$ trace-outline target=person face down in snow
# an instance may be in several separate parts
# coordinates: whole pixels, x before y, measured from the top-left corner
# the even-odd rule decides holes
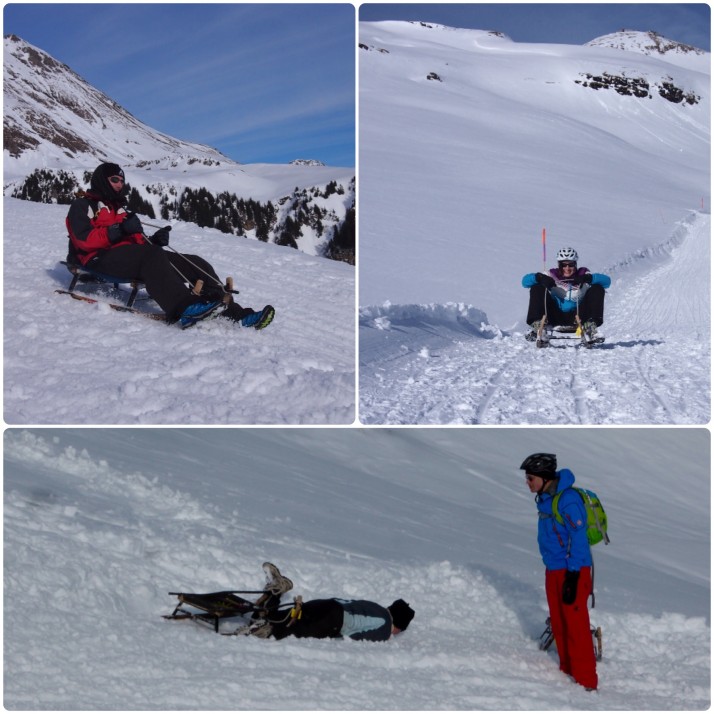
[[[585,267],[578,267],[578,254],[574,248],[562,248],[557,255],[557,267],[553,268],[547,273],[529,273],[522,278],[522,285],[531,291],[526,321],[533,331],[537,332],[545,316],[547,325],[572,327],[580,320],[585,330],[594,338],[598,327],[603,324],[605,292],[610,286],[611,280],[606,274],[592,273]]]
[[[280,639],[290,636],[301,638],[341,638],[348,637],[355,640],[384,641],[407,629],[414,616],[414,610],[402,599],[395,600],[388,608],[371,601],[334,598],[311,600],[303,603],[301,597],[296,597],[293,607],[287,610],[281,608],[280,596],[293,588],[293,582],[284,576],[273,563],[264,563],[263,567],[268,577],[265,588],[266,592],[254,617],[254,622],[247,633],[257,637]]]
[[[127,187],[124,171],[117,164],[104,162],[93,171],[89,190],[79,192],[70,206],[66,220],[69,237],[68,264],[76,264],[98,273],[123,279],[135,279],[143,283],[148,293],[159,305],[166,315],[168,322],[179,322],[184,328],[216,312],[242,325],[261,329],[272,322],[274,310],[269,304],[259,311],[238,305],[232,299],[226,303],[223,298],[227,295],[213,267],[203,257],[164,250],[169,244],[170,226],[161,228],[149,237],[136,213],[127,212]],[[204,289],[199,296],[192,291],[198,280],[203,281]]]
[[[555,454],[537,453],[527,457],[519,467],[524,471],[528,489],[534,494],[538,513],[538,544],[546,570],[545,584],[551,624],[560,661],[560,669],[588,690],[597,689],[598,682],[588,609],[588,599],[592,589],[592,559],[587,534],[587,514],[581,497],[572,487],[576,479],[569,469],[557,470],[557,458]],[[552,506],[553,497],[560,492],[558,511],[563,518],[562,526],[554,517]]]

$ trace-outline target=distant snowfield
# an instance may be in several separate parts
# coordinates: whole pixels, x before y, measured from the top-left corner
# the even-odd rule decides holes
[[[710,152],[709,55],[650,56],[606,47],[515,43],[490,33],[403,22],[361,23],[360,78],[360,418],[368,424],[707,424],[710,418],[710,271],[709,158]],[[596,350],[539,349],[524,340],[528,293],[520,286],[523,274],[543,270],[541,231],[546,228],[547,267],[553,266],[557,249],[572,245],[580,254],[580,265],[614,278],[605,303],[604,345]],[[641,78],[650,84],[652,96],[646,100],[581,86],[588,73]],[[655,88],[668,80],[701,98],[700,103],[675,105],[659,96]]]
[[[329,429],[7,429],[4,438],[4,706],[9,710],[700,710],[710,707],[710,437],[706,429]],[[536,510],[517,467],[525,454],[544,449],[557,451],[560,465],[572,467],[580,484],[597,491],[609,512],[611,543],[596,550],[596,604],[591,620],[605,631],[598,693],[587,693],[559,672],[556,654],[537,650],[546,617],[543,571],[536,544]],[[291,596],[365,598],[388,604],[398,596],[410,601],[417,615],[407,632],[386,643],[221,637],[195,623],[162,621],[177,601],[167,593],[261,588],[263,560],[273,560],[296,584]]]
[[[172,225],[171,246],[180,252],[200,254],[212,263],[221,277],[233,276],[239,303],[258,309],[269,302],[276,308],[276,320],[262,332],[242,328],[218,319],[186,330],[109,310],[106,306],[84,304],[53,292],[68,286],[70,275],[60,263],[66,256],[65,206],[39,204],[4,198],[4,418],[10,424],[351,424],[355,417],[355,278],[353,266],[307,255],[295,250],[177,222]]]

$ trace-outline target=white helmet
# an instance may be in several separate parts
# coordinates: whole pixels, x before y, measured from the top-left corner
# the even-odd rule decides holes
[[[573,261],[577,263],[578,259],[578,255],[576,250],[570,247],[566,247],[559,250],[556,257],[558,262],[565,261]]]

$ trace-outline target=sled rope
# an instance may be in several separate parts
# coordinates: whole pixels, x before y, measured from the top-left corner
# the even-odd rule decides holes
[[[180,256],[201,273],[202,273],[213,282],[225,289],[219,280],[215,278],[202,268],[189,259],[186,255],[181,253],[171,246],[164,246],[179,256]],[[184,281],[190,283],[190,281],[181,273],[179,269],[173,266],[180,276]],[[147,222],[143,224],[153,228],[162,228],[159,226]],[[143,234],[145,239],[151,244],[154,245],[146,234]]]

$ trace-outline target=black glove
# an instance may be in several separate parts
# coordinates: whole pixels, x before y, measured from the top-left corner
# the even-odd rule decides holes
[[[171,229],[170,225],[160,229],[153,234],[149,239],[152,244],[162,247],[168,246],[169,242],[169,233]]]
[[[124,234],[122,230],[122,224],[113,224],[107,228],[107,237],[110,244],[114,244],[124,239]]]
[[[567,605],[572,605],[575,601],[577,593],[577,588],[580,575],[580,571],[572,571],[568,570],[566,573],[564,583],[563,585],[562,598],[563,603]]]
[[[555,286],[555,280],[550,276],[543,273],[536,273],[536,280],[537,284],[541,285],[547,288],[551,288]]]
[[[588,273],[580,276],[574,276],[572,280],[572,284],[578,286],[584,284],[592,284],[593,278],[592,274]]]
[[[143,233],[143,227],[138,217],[135,213],[129,213],[123,222],[119,224],[124,235],[130,235],[138,233]]]

